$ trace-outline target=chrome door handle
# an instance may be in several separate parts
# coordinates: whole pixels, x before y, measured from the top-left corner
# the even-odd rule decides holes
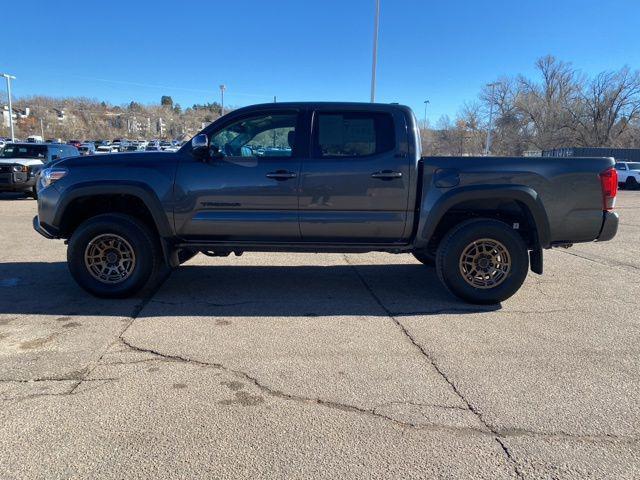
[[[297,174],[293,172],[281,170],[279,170],[279,171],[267,173],[265,177],[277,180],[285,180],[298,177],[297,176]]]
[[[370,177],[384,180],[388,180],[400,178],[402,177],[402,173],[389,170],[384,170],[382,171],[375,172],[370,175],[372,176]]]

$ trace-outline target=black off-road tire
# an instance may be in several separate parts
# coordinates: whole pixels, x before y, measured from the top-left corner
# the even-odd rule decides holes
[[[476,304],[495,304],[507,299],[517,292],[523,283],[527,275],[529,267],[529,262],[527,246],[521,236],[506,223],[491,219],[473,219],[461,223],[450,230],[442,240],[439,246],[436,258],[436,268],[438,276],[443,285],[454,295],[468,302]],[[501,282],[492,287],[484,288],[478,288],[468,282],[462,272],[461,261],[462,254],[473,242],[485,239],[499,242],[505,248],[510,259],[510,269]]]
[[[412,254],[418,261],[425,265],[430,266],[435,266],[435,260],[434,256],[429,254],[424,251],[420,250],[418,251],[413,251]]]
[[[146,225],[137,219],[127,215],[114,213],[98,215],[87,220],[78,227],[70,238],[67,253],[67,263],[72,276],[79,286],[95,296],[105,298],[125,298],[133,295],[140,291],[157,274],[162,262],[161,249],[157,238]],[[123,280],[116,283],[108,283],[100,280],[93,275],[85,260],[85,253],[90,242],[102,235],[115,235],[125,240],[132,249],[135,255],[135,263],[129,275]]]

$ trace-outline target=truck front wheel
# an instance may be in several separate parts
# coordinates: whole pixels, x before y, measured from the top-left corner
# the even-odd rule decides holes
[[[102,214],[86,220],[77,228],[70,239],[67,254],[68,267],[75,281],[84,289],[96,296],[107,298],[121,298],[131,296],[143,288],[153,276],[160,265],[161,257],[158,244],[148,227],[134,217],[120,214]]]
[[[490,219],[474,219],[463,222],[450,230],[440,243],[436,258],[436,269],[440,280],[451,293],[468,302],[478,304],[491,304],[498,303],[510,297],[520,288],[526,277],[529,266],[527,247],[520,235],[505,223]]]

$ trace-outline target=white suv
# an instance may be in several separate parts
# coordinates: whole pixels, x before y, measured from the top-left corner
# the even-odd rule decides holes
[[[615,167],[618,174],[618,180],[619,186],[629,189],[635,189],[640,187],[640,162],[616,162]]]

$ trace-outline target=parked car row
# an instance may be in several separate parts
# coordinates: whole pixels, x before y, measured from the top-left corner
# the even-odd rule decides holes
[[[27,142],[19,143],[15,142],[5,144],[0,154],[0,192],[23,192],[37,199],[36,186],[41,170],[47,165],[61,158],[80,156],[79,149],[72,145],[59,143],[35,143]]]
[[[171,141],[149,140],[151,141],[139,140],[115,139],[111,141],[104,140],[86,141],[83,145],[93,144],[96,150],[92,153],[102,154],[106,153],[125,152],[148,151],[177,151],[183,143],[176,140]]]
[[[90,155],[99,153],[131,152],[148,150],[153,151],[176,151],[185,143],[177,140],[171,140],[171,141],[154,139],[149,141],[141,140],[114,139],[110,141],[108,140],[84,140],[72,139],[65,142],[59,138],[48,138],[45,140],[40,136],[28,136],[24,143],[68,144],[77,148],[81,155]],[[6,144],[12,140],[0,137],[0,152]],[[14,143],[22,143],[17,138]]]

